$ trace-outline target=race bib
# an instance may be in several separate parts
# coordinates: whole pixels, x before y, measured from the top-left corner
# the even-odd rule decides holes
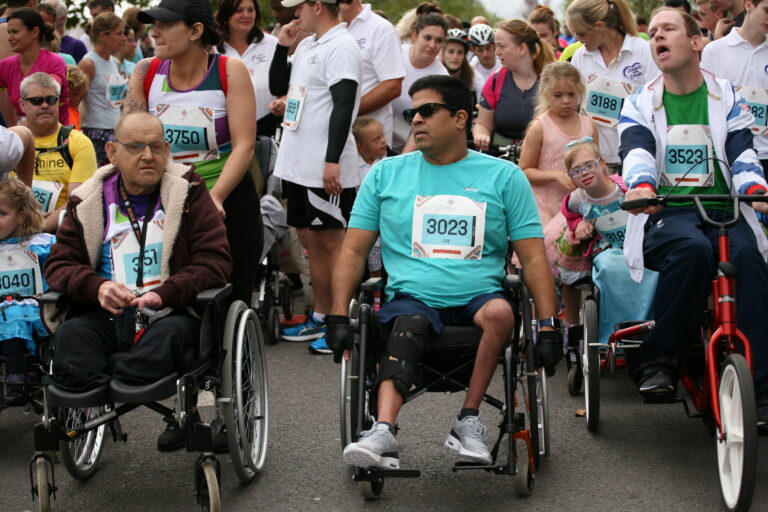
[[[714,165],[712,160],[700,161],[704,158],[713,158],[713,153],[709,126],[683,124],[668,127],[666,152],[663,170],[660,181],[661,186],[672,186],[677,185],[695,187],[714,187]]]
[[[755,122],[752,128],[753,134],[763,136],[768,135],[768,89],[764,89],[746,86],[736,88],[747,103],[755,119]]]
[[[619,248],[623,247],[625,236],[626,226],[629,216],[628,211],[619,210],[603,215],[595,219],[594,224],[595,229],[606,243]]]
[[[58,182],[42,180],[33,180],[32,185],[32,191],[36,200],[40,203],[43,213],[47,214],[54,211],[60,194],[64,187],[64,185]]]
[[[217,160],[219,156],[215,127],[215,109],[204,107],[191,107],[162,104],[157,104],[156,116],[163,122],[165,133],[165,139],[169,144],[172,157],[174,161],[184,163],[192,163],[210,160]]]
[[[617,127],[624,100],[633,91],[633,86],[630,84],[610,79],[599,77],[595,75],[590,75],[587,80],[587,96],[585,104],[583,108],[585,114],[595,121],[598,125],[613,128]]]
[[[43,291],[42,280],[38,254],[18,248],[13,250],[0,252],[0,296],[7,296],[16,294],[24,296],[39,296]]]
[[[127,94],[128,84],[127,80],[122,75],[116,74],[118,75],[109,75],[106,79],[106,101],[107,105],[114,108],[118,108],[122,105]]]
[[[297,129],[300,121],[306,95],[306,87],[295,85],[290,85],[287,96],[284,117],[282,125],[285,128],[293,131]]]
[[[463,196],[443,195],[417,196],[415,200],[412,229],[412,258],[439,258],[479,260],[482,256],[484,238],[486,203],[478,202]]]
[[[125,285],[134,292],[145,292],[157,287],[162,283],[161,276],[161,271],[163,248],[162,240],[164,220],[157,217],[148,224],[148,229],[143,257],[143,286],[141,290],[137,290],[137,279],[142,256],[140,252],[140,245],[132,230],[125,231],[110,239],[112,256],[113,274],[113,280]]]

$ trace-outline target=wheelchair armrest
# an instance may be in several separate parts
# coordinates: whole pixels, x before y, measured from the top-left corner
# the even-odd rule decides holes
[[[220,302],[231,294],[233,290],[232,284],[228,283],[222,287],[203,290],[202,292],[198,293],[196,299],[199,304],[204,304],[212,302]]]
[[[383,278],[379,277],[374,277],[369,279],[361,284],[360,289],[363,292],[372,292],[377,291],[382,289],[384,285]]]
[[[41,297],[37,299],[38,304],[42,305],[47,304],[59,304],[63,300],[65,296],[63,293],[52,290],[48,290],[50,291],[45,292]]]
[[[506,275],[503,281],[503,290],[511,290],[516,289],[520,287],[522,283],[521,277],[518,275],[510,274]]]

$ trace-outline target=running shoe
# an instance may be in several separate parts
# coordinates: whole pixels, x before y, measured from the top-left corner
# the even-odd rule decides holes
[[[324,336],[314,341],[308,346],[308,350],[314,354],[332,354],[333,352],[328,346],[326,341],[326,337]]]
[[[292,327],[284,329],[282,333],[282,339],[289,341],[309,341],[324,337],[326,330],[326,325],[322,322],[316,321],[310,312],[306,321],[302,324]]]
[[[362,468],[375,467],[394,469],[399,469],[399,444],[395,436],[391,433],[387,424],[376,421],[370,430],[362,432],[359,442],[347,444],[343,452],[343,461],[350,465]]]
[[[460,420],[456,420],[450,433],[444,444],[448,448],[456,452],[461,456],[469,458],[487,464],[492,464],[492,459],[489,450],[486,444],[486,427],[481,422],[479,416],[467,416]]]

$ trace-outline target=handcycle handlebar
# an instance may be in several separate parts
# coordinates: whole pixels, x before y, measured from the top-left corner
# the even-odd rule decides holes
[[[671,202],[693,201],[700,215],[705,222],[710,225],[721,228],[727,228],[736,224],[739,219],[739,204],[742,202],[768,202],[768,195],[759,194],[751,195],[703,194],[670,194],[663,196],[658,196],[625,201],[620,206],[622,210],[633,210],[653,206],[664,206]],[[709,217],[701,200],[714,201],[720,201],[733,202],[733,218],[727,221],[721,222],[715,221]]]

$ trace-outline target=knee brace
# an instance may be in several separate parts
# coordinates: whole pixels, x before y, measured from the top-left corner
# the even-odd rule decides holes
[[[429,335],[430,323],[424,315],[412,315],[410,316],[400,316],[395,319],[393,330],[387,345],[387,351],[381,363],[374,385],[376,390],[383,380],[391,379],[398,393],[405,399],[415,381],[417,366],[420,361],[425,350]]]

